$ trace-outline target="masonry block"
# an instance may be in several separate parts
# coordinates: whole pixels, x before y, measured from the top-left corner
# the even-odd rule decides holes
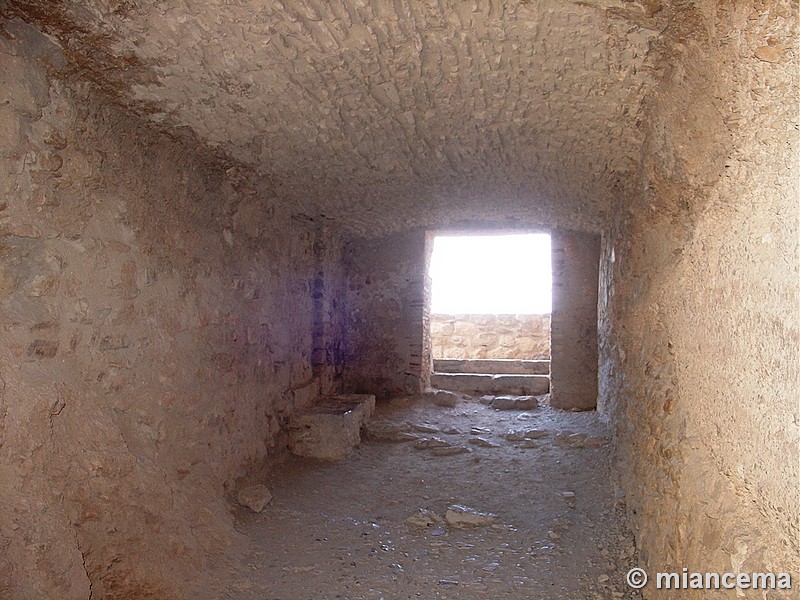
[[[349,394],[322,398],[318,403],[295,415],[289,420],[289,447],[294,454],[305,457],[329,460],[336,460],[344,458],[352,448],[360,444],[360,433],[362,425],[366,423],[373,414],[375,406],[375,395],[359,394]]]

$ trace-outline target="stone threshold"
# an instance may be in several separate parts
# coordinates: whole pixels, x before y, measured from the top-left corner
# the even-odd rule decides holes
[[[431,384],[433,388],[472,394],[513,395],[540,395],[549,393],[550,383],[548,375],[535,374],[531,375],[515,374],[459,373],[448,373],[434,372],[431,376]]]

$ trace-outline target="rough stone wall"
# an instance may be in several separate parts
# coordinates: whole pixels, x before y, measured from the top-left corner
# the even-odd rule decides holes
[[[615,424],[621,479],[635,524],[642,559],[649,570],[750,571],[788,571],[800,574],[800,409],[798,405],[800,328],[798,228],[798,110],[797,4],[792,2],[702,3],[673,24],[665,41],[660,87],[650,106],[639,192],[617,208],[613,230],[604,247],[602,377],[603,408]],[[662,592],[647,597],[691,599],[708,597],[704,592],[687,590],[672,595]],[[762,592],[741,592],[746,597],[763,598]]]
[[[223,561],[235,557],[238,545],[223,487],[282,443],[281,424],[294,407],[310,402],[331,383],[332,353],[311,363],[312,349],[330,350],[330,341],[318,328],[333,322],[330,303],[316,303],[311,290],[322,271],[325,282],[319,300],[341,285],[335,239],[310,224],[295,221],[273,201],[258,197],[234,167],[225,169],[101,102],[83,88],[72,91],[49,79],[45,69],[62,61],[50,42],[18,22],[7,21],[0,35],[0,479],[0,597],[18,600],[62,599],[223,597],[222,584],[204,577]]]
[[[432,314],[430,322],[433,358],[472,359],[492,358],[497,359],[550,359],[550,315],[506,315]]]
[[[598,392],[598,274],[600,251],[600,235],[562,230],[552,230],[551,238],[553,290],[551,324],[551,386],[550,397],[551,405],[558,408],[587,410],[596,408]]]
[[[650,76],[646,63],[649,43],[662,28],[652,17],[663,3],[604,0],[379,1],[253,0],[184,0],[177,2],[6,0],[11,12],[30,20],[64,44],[73,70],[96,81],[123,102],[160,126],[190,127],[198,138],[272,177],[281,185],[282,196],[311,215],[323,214],[358,236],[378,236],[412,227],[434,227],[471,221],[537,225],[558,221],[568,227],[599,229],[606,219],[617,182],[629,178],[642,140],[635,119]]]
[[[342,265],[342,244],[340,238],[327,227],[315,228],[313,247],[315,261],[314,266],[315,270],[312,285],[312,294],[314,310],[314,318],[311,362],[315,379],[319,380],[320,392],[324,394],[336,389],[340,383],[343,370],[343,353],[342,342],[345,323],[344,302],[346,294],[346,282]]]
[[[426,233],[420,229],[378,239],[354,240],[346,244],[344,254],[348,284],[346,300],[346,322],[344,338],[344,385],[348,391],[375,394],[378,398],[421,392],[429,368],[423,364],[429,354],[425,352],[424,331],[426,292]]]

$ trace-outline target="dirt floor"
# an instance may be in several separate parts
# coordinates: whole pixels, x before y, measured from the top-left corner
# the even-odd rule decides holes
[[[342,462],[326,463],[294,458],[263,476],[275,499],[258,515],[242,509],[237,515],[241,532],[257,542],[257,551],[226,593],[226,598],[267,600],[334,599],[353,600],[511,598],[567,600],[641,597],[625,587],[624,576],[635,560],[633,538],[625,526],[624,509],[614,492],[610,471],[608,432],[596,413],[559,412],[544,404],[532,410],[496,410],[473,400],[446,408],[424,400],[403,399],[379,404],[361,446]],[[497,516],[492,523],[470,528],[454,527],[443,518],[449,506],[456,504]]]

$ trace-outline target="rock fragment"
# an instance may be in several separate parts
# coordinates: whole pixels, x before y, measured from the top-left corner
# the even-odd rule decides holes
[[[438,406],[451,408],[458,405],[462,398],[458,394],[444,390],[428,391],[424,396],[429,401]]]
[[[412,430],[417,432],[424,433],[439,433],[440,431],[438,427],[427,424],[422,423],[418,424],[413,424],[410,426]]]
[[[500,446],[492,442],[491,441],[481,437],[474,437],[469,440],[469,443],[478,446],[488,448],[496,448]]]
[[[401,425],[383,422],[366,423],[361,429],[365,439],[376,442],[401,442],[414,441],[419,439],[419,437],[410,432],[410,426],[403,424]]]
[[[436,437],[428,438],[421,439],[414,443],[413,446],[415,449],[422,450],[448,447],[452,446],[452,444],[440,438]]]
[[[525,431],[523,435],[525,439],[538,439],[548,436],[548,432],[545,430],[531,429]]]
[[[273,497],[269,489],[263,484],[250,485],[239,490],[237,494],[237,500],[239,504],[250,509],[252,512],[260,513],[272,499]]]
[[[497,519],[497,515],[491,513],[483,512],[474,509],[463,505],[452,505],[446,510],[445,519],[450,527],[463,528],[470,528],[487,526],[492,524]]]
[[[522,430],[518,429],[511,429],[504,436],[507,441],[516,442],[526,440],[530,440],[539,439],[547,436],[548,434],[547,430],[533,429]]]

